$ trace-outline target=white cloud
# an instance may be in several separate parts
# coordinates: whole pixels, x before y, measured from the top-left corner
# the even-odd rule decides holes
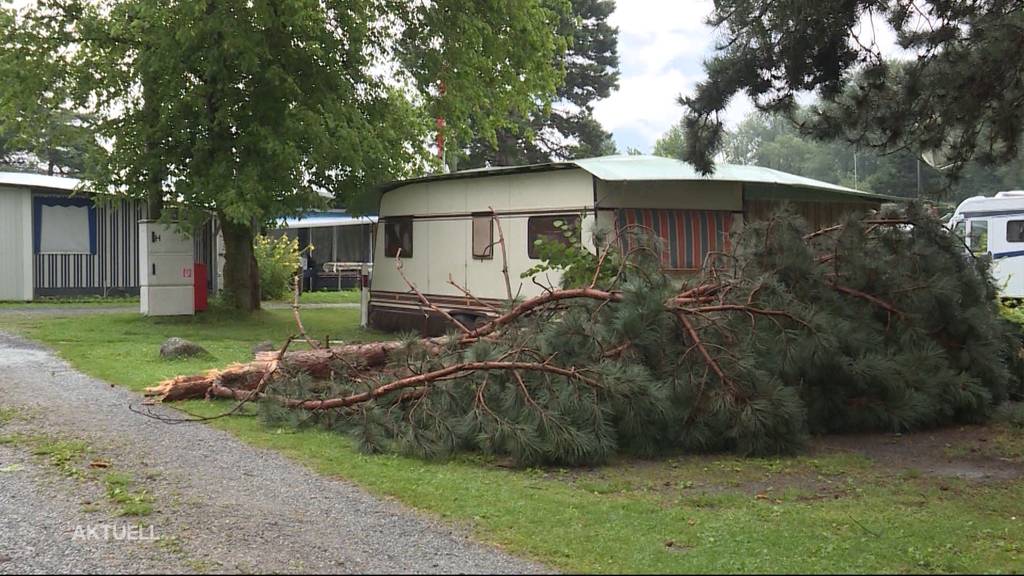
[[[595,115],[605,128],[615,133],[619,148],[634,147],[649,153],[658,138],[682,117],[682,109],[676,101],[680,94],[688,93],[704,75],[701,63],[713,50],[715,31],[704,22],[714,9],[712,0],[620,0],[609,21],[619,28],[620,89],[608,98],[595,104]],[[752,107],[746,98],[738,98],[727,112],[727,121],[732,125]]]

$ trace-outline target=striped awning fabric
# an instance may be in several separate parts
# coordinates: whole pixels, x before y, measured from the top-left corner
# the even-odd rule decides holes
[[[733,214],[727,211],[654,209],[617,209],[616,214],[617,227],[621,230],[636,228],[639,233],[656,236],[662,240],[662,266],[669,270],[697,270],[704,264],[705,258],[710,252],[726,251],[729,247],[729,235]],[[627,234],[623,236],[625,242],[633,242],[634,235]]]

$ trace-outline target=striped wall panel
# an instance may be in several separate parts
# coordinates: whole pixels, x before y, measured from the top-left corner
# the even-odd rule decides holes
[[[137,221],[145,217],[145,203],[133,200],[120,200],[115,202],[98,204],[96,212],[97,233],[96,254],[34,254],[33,286],[37,289],[79,289],[134,288],[138,286],[138,242]]]
[[[654,236],[660,240],[662,267],[667,270],[697,270],[703,266],[708,253],[727,251],[729,246],[729,234],[732,222],[732,213],[725,211],[622,208],[616,211],[617,229],[633,233],[620,236],[627,250],[632,248],[637,240],[634,234]]]

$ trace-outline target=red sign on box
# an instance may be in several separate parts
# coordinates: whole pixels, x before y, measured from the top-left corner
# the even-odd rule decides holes
[[[190,278],[194,275],[193,274],[192,268],[183,268],[182,271],[182,276],[185,278]]]

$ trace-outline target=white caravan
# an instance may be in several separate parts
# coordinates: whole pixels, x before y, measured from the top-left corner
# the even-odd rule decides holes
[[[959,205],[948,223],[949,227],[960,235],[975,254],[990,254],[993,260],[993,275],[1000,288],[1000,295],[1005,298],[1024,298],[1024,190],[998,192],[994,197],[977,196],[966,199]]]

